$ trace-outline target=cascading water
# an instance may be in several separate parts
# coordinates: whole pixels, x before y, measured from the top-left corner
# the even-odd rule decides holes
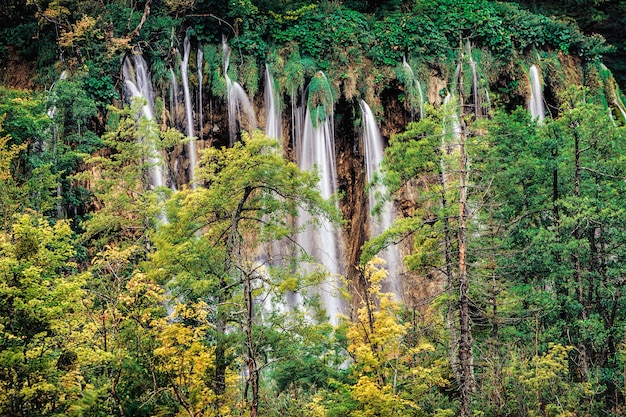
[[[133,57],[135,66],[133,66],[129,57],[124,58],[123,68],[124,84],[130,101],[131,98],[141,98],[146,101],[142,108],[142,114],[145,119],[151,121],[154,119],[153,108],[153,92],[151,80],[147,69],[147,65],[141,54],[136,53]],[[149,171],[149,183],[153,188],[161,187],[165,185],[163,173],[162,162],[153,139],[155,132],[146,132],[145,136],[141,139],[147,141],[150,156],[148,157]],[[149,128],[154,126],[148,125]]]
[[[265,132],[267,136],[274,138],[280,141],[281,137],[281,129],[282,125],[281,114],[275,95],[274,84],[268,65],[266,63],[265,80],[265,93],[264,91],[265,99],[266,125]]]
[[[489,114],[491,105],[490,103],[489,92],[485,87],[481,88],[481,81],[478,70],[478,65],[473,56],[471,43],[467,40],[465,47],[466,62],[469,63],[469,70],[471,74],[471,98],[473,102],[472,104],[474,111],[475,118],[479,118]],[[455,73],[455,80],[459,83],[464,80],[459,79],[461,72],[463,63],[458,63]]]
[[[621,97],[620,90],[613,76],[608,68],[604,64],[600,64],[602,78],[606,78],[604,87],[606,92],[610,92],[611,96],[612,102],[621,117],[622,123],[626,123],[626,107]],[[613,110],[609,104],[607,107],[608,113],[614,124],[615,124],[615,117],[613,114]],[[607,99],[608,102],[608,96]]]
[[[180,114],[179,105],[179,94],[180,96],[179,88],[176,76],[173,68],[170,66],[170,115],[172,122],[174,126],[178,126],[179,120],[179,112]]]
[[[614,92],[613,95],[613,99],[616,106],[619,110],[623,121],[626,122],[626,109],[622,102],[619,98],[616,92]]]
[[[470,65],[472,73],[472,92],[474,104],[475,117],[482,117],[482,107],[479,94],[478,79],[476,65],[476,63],[473,58],[470,51],[469,55]]]
[[[532,118],[537,120],[540,124],[542,122],[545,116],[545,111],[543,99],[543,95],[539,73],[539,71],[536,65],[532,65],[529,70],[530,88],[530,96],[528,104],[528,108],[531,114]]]
[[[299,107],[297,104],[297,93],[294,91],[291,96],[291,114],[292,130],[293,152],[296,160],[300,154],[300,147],[302,143],[302,133],[304,130],[304,124],[306,108],[306,104],[302,103]],[[303,102],[304,100],[304,93],[303,95]]]
[[[231,147],[235,143],[239,129],[246,127],[249,132],[253,131],[256,127],[256,119],[253,107],[246,93],[239,83],[231,81],[228,73],[230,50],[224,37],[223,42],[224,64],[223,71],[227,86],[227,98],[228,106],[229,128],[230,143]],[[244,115],[247,119],[247,127],[244,119]]]
[[[461,124],[459,120],[459,116],[457,112],[448,110],[450,106],[450,102],[452,101],[452,97],[449,92],[443,100],[444,115],[443,126],[443,135],[441,135],[441,147],[443,152],[447,155],[451,154],[453,149],[458,144],[458,140],[461,135]],[[441,158],[441,168],[444,176],[446,175],[445,158]]]
[[[203,137],[203,81],[203,74],[202,70],[203,66],[203,50],[199,44],[197,54],[197,64],[198,86],[198,122],[199,127],[198,129],[199,137],[202,141]]]
[[[417,99],[419,107],[419,118],[422,119],[425,117],[424,106],[424,98],[422,89],[421,84],[415,76],[413,71],[411,67],[406,60],[406,57],[403,57],[403,66],[406,72],[408,77],[406,86],[412,111],[414,114],[414,109],[415,105],[412,101],[416,98],[413,96],[417,96]],[[415,118],[413,113],[411,118]]]
[[[329,112],[325,108],[323,120],[319,120],[319,115],[316,109],[307,108],[301,142],[296,144],[298,165],[301,170],[309,171],[317,169],[319,173],[319,180],[318,185],[322,197],[326,199],[331,198],[337,191],[337,178],[332,107]],[[319,224],[311,225],[311,216],[302,210],[297,221],[299,225],[309,225],[297,238],[298,243],[311,255],[318,259],[328,270],[330,274],[329,279],[322,284],[319,289],[319,295],[330,318],[330,323],[337,326],[340,313],[344,312],[344,304],[338,296],[340,283],[338,279],[340,272],[340,231],[326,218],[319,219]],[[321,72],[316,76],[323,77],[328,85],[325,75]],[[315,111],[316,124],[312,118],[312,111]]]
[[[154,112],[153,89],[146,62],[140,54],[134,54],[135,67],[134,72],[130,59],[126,57],[123,64],[123,72],[125,87],[129,95],[129,99],[136,97],[144,98],[146,102],[142,108],[143,117],[151,122],[154,118]],[[149,134],[141,140],[147,140],[150,155],[148,159],[149,167],[149,183],[154,188],[165,186],[163,171],[162,159],[156,149],[154,141],[150,139],[151,134]],[[174,311],[174,302],[168,301],[163,303],[167,311],[169,317],[173,317]],[[168,220],[164,210],[156,216],[157,220],[163,224],[167,224]],[[155,125],[148,124],[149,128],[156,128]],[[166,290],[166,295],[171,296],[169,290]]]
[[[196,155],[195,136],[194,138],[193,108],[190,91],[189,84],[188,69],[189,71],[190,44],[188,36],[185,36],[183,46],[183,59],[180,65],[183,87],[185,104],[186,124],[186,133],[189,140],[188,145],[189,171],[189,181],[192,189],[196,189],[195,177]]]
[[[55,116],[57,111],[57,107],[54,105],[48,109],[47,114],[50,119],[53,119]],[[61,73],[57,82],[60,81],[67,79],[68,75],[67,70],[63,70]],[[56,82],[55,81],[50,88],[51,92],[56,84]]]
[[[383,139],[371,109],[365,101],[361,100],[360,105],[362,113],[363,126],[362,135],[364,147],[367,183],[371,185],[368,194],[370,213],[369,217],[370,237],[378,236],[392,225],[394,218],[393,202],[387,201],[383,203],[378,216],[372,214],[371,212],[376,205],[377,199],[386,194],[385,186],[378,183],[375,187],[372,183],[380,169],[384,154]],[[398,248],[394,245],[386,249],[381,255],[387,261],[388,278],[381,289],[385,292],[392,292],[399,301],[403,294],[402,282],[399,275],[401,268],[400,258]]]
[[[51,123],[52,133],[52,141],[53,153],[56,165],[57,161],[58,130],[57,123]],[[57,187],[57,196],[58,200],[57,205],[57,218],[61,219],[63,215],[62,196],[62,187],[61,182],[58,182]],[[43,142],[37,141],[35,144],[35,149],[39,149],[43,152],[45,152],[49,145],[45,141]],[[48,117],[52,120],[56,115],[57,111],[57,107],[54,105],[48,109],[47,113]],[[60,74],[59,81],[67,79],[68,75],[67,71],[65,70]],[[50,91],[52,91],[56,83],[51,86]]]
[[[273,79],[268,66],[266,63],[265,70],[265,89],[264,93],[265,103],[265,111],[266,119],[265,134],[269,137],[275,139],[280,143],[281,136],[282,122],[281,113],[279,108],[276,104],[277,100],[276,99]],[[283,249],[286,247],[282,242],[273,242],[267,249],[267,250],[271,259],[282,258]]]

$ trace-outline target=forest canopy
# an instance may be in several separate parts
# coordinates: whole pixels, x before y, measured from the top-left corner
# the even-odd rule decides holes
[[[621,36],[626,10],[609,1],[510,2],[439,0],[338,1],[164,0],[10,0],[0,3],[0,353],[0,414],[8,416],[562,416],[618,416],[626,413],[626,302],[625,165],[624,45]]]

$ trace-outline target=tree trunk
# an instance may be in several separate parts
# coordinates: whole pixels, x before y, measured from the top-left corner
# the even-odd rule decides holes
[[[460,129],[459,136],[459,216],[458,244],[459,248],[459,275],[458,279],[459,291],[459,344],[458,353],[460,372],[459,388],[460,392],[460,417],[471,417],[471,395],[474,391],[473,360],[471,328],[471,322],[469,312],[469,280],[467,270],[467,200],[468,162],[465,148],[466,128],[463,118],[463,106],[464,102],[463,95],[463,42],[460,36],[459,45],[461,56],[459,78],[459,103],[460,107],[459,118]]]
[[[253,339],[254,311],[254,301],[252,295],[252,284],[250,274],[246,272],[244,280],[244,293],[246,308],[245,327],[247,350],[248,382],[246,388],[247,392],[248,385],[251,387],[252,397],[250,404],[250,417],[258,417],[259,383],[259,374],[256,359],[255,345]]]
[[[461,379],[458,363],[458,335],[455,323],[455,302],[454,304],[455,287],[453,279],[452,261],[452,241],[449,221],[446,215],[443,216],[444,232],[444,255],[446,282],[447,289],[450,300],[448,304],[447,318],[446,319],[450,337],[449,350],[450,364],[458,383],[460,383]],[[448,205],[446,194],[444,162],[442,162],[439,176],[441,188],[441,208],[444,212]],[[442,143],[442,148],[445,146]]]
[[[579,251],[577,247],[572,255],[574,280],[576,284],[576,289],[577,301],[581,306],[581,310],[579,318],[584,321],[588,318],[585,297],[584,285],[582,275],[582,270]],[[575,125],[573,134],[574,140],[574,197],[579,200],[580,194],[580,179],[581,167],[580,156],[581,152],[580,147],[580,139],[577,129]],[[578,347],[579,355],[578,362],[581,380],[585,381],[589,370],[589,361],[586,346],[581,339]],[[578,243],[582,238],[582,225],[577,225],[573,233],[574,238]]]
[[[459,286],[459,359],[460,372],[461,417],[471,417],[471,395],[474,389],[471,323],[469,312],[469,280],[467,270],[467,229],[467,157],[465,151],[465,134],[463,124],[459,138],[459,162],[460,166],[459,175],[459,274],[458,282]]]
[[[215,408],[216,416],[221,417],[221,413],[220,410],[223,403],[222,398],[226,389],[226,380],[225,376],[227,367],[226,350],[226,343],[224,340],[226,329],[226,320],[222,312],[220,307],[224,301],[225,296],[221,294],[218,298],[218,308],[216,323],[216,334],[215,361],[215,372],[214,391],[216,395]],[[220,280],[220,285],[223,289],[227,284],[222,280]]]

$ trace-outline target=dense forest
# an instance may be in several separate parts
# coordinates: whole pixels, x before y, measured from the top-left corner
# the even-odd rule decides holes
[[[620,416],[626,414],[626,293],[626,152],[626,105],[619,86],[626,87],[625,4],[607,0],[517,1],[456,0],[4,0],[0,5],[0,387],[0,416],[251,416],[426,416],[547,417]]]

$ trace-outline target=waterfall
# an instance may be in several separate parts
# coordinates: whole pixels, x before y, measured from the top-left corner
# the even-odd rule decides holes
[[[52,141],[54,161],[56,165],[57,161],[58,131],[58,127],[56,123],[52,122],[51,124],[52,134]],[[60,180],[57,183],[57,218],[61,219],[63,215],[62,196],[62,186]],[[36,141],[34,148],[44,152],[48,149],[48,144],[45,142]],[[47,112],[48,117],[52,120],[56,116],[57,110],[56,105],[52,105]],[[63,69],[58,81],[67,79],[68,75],[67,71]],[[50,88],[51,93],[56,84],[54,82]]]
[[[57,107],[54,105],[48,109],[47,114],[50,119],[53,119],[55,116],[57,111]],[[67,70],[63,70],[61,73],[57,82],[60,81],[67,79],[68,75]],[[50,88],[51,93],[53,89],[56,84],[56,82],[52,84]]]
[[[274,83],[268,66],[266,63],[265,80],[265,93],[264,91],[265,101],[266,125],[265,132],[267,136],[274,138],[280,141],[281,137],[281,133],[282,123],[280,109],[276,102]]]
[[[246,93],[240,84],[231,80],[228,73],[230,50],[228,46],[225,37],[223,41],[224,64],[223,71],[227,86],[227,99],[228,107],[229,129],[230,143],[231,147],[235,143],[239,129],[245,124],[244,117],[247,117],[247,127],[250,132],[256,128],[256,120],[253,107]]]
[[[422,119],[425,117],[424,106],[424,98],[422,89],[421,84],[417,78],[416,78],[412,69],[406,60],[406,57],[403,57],[403,66],[407,74],[408,78],[406,83],[407,91],[407,97],[409,101],[411,107],[412,113],[412,119],[415,119],[414,113],[415,105],[413,101],[415,97],[413,96],[417,95],[418,102],[419,108],[419,118]]]
[[[609,93],[611,96],[612,102],[619,114],[616,116],[621,116],[622,123],[626,123],[626,107],[620,95],[620,90],[611,72],[602,62],[600,65],[602,78],[605,79],[604,84],[605,97]],[[609,115],[615,126],[615,118],[612,111],[614,111],[609,102],[609,97],[606,97],[607,101],[607,106]]]
[[[626,122],[626,109],[623,104],[616,91],[613,94],[613,99],[616,106],[620,112],[622,117],[622,121]]]
[[[453,99],[450,93],[447,93],[443,103],[444,110],[443,131],[441,146],[444,155],[448,155],[452,153],[454,147],[458,146],[458,140],[462,132],[458,113],[454,108],[452,111],[448,110],[451,104],[450,103]],[[446,177],[447,176],[447,172],[445,168],[445,158],[441,158],[441,163],[442,171]],[[450,134],[453,140],[447,140]]]
[[[301,211],[298,220],[299,225],[309,225],[296,239],[308,254],[315,257],[328,269],[330,276],[319,288],[319,295],[333,325],[338,325],[339,316],[344,310],[343,301],[336,295],[339,291],[340,282],[338,278],[340,271],[340,231],[326,218],[317,219],[319,224],[311,225],[311,217],[306,211]],[[332,112],[325,112],[325,117],[323,121],[319,120],[314,127],[311,115],[311,108],[307,108],[301,139],[301,143],[295,144],[298,151],[296,157],[300,169],[310,171],[316,169],[320,172],[318,186],[322,197],[326,199],[331,198],[337,191],[337,179],[335,153],[334,133]],[[324,73],[317,76],[325,77]]]
[[[170,115],[173,125],[177,128],[179,121],[179,112],[180,114],[179,105],[179,88],[176,76],[174,71],[172,67],[170,67]]]
[[[305,118],[306,106],[304,103],[300,106],[297,105],[297,94],[294,90],[291,95],[291,112],[292,132],[293,150],[296,160],[300,154],[300,147],[302,143],[302,133],[304,129],[304,122]],[[303,99],[304,102],[304,96]]]
[[[200,44],[197,52],[197,64],[198,86],[198,122],[199,126],[198,130],[200,139],[203,140],[203,96],[202,98],[203,90],[203,74],[202,70],[203,64],[203,52]]]
[[[474,104],[475,116],[477,118],[482,116],[482,110],[479,93],[478,82],[478,78],[477,74],[476,63],[473,58],[470,51],[469,55],[470,65],[472,73],[472,92]]]
[[[373,215],[371,212],[375,206],[377,199],[386,194],[386,188],[380,184],[373,186],[372,182],[376,174],[380,169],[384,154],[383,139],[371,109],[365,101],[361,100],[360,105],[363,123],[362,135],[364,147],[366,174],[367,182],[370,186],[368,197],[370,212],[369,218],[370,232],[371,237],[378,236],[392,225],[394,218],[394,210],[392,202],[386,200],[381,208],[379,216]],[[388,247],[381,255],[387,262],[388,277],[382,288],[384,292],[392,292],[398,300],[402,298],[403,292],[402,283],[399,275],[401,267],[401,260],[396,245]]]
[[[468,56],[470,68],[472,79],[471,87],[474,111],[475,117],[479,118],[482,114],[481,101],[480,102],[478,79],[477,69],[477,65],[473,57],[472,53],[472,49],[470,41],[468,40],[465,45],[466,55]]]
[[[186,132],[188,140],[189,138],[188,147],[189,169],[189,181],[192,189],[196,188],[195,178],[196,156],[196,150],[194,132],[192,106],[191,96],[189,86],[188,72],[189,68],[190,44],[187,34],[184,39],[183,48],[184,49],[183,58],[180,65],[183,87],[185,103],[185,110],[187,127]]]
[[[530,83],[530,96],[528,104],[528,108],[531,114],[532,118],[537,120],[539,124],[543,121],[545,114],[545,110],[543,100],[543,96],[539,73],[538,69],[535,65],[531,65],[529,73]]]
[[[129,100],[137,97],[145,100],[142,110],[142,114],[145,119],[149,121],[154,121],[153,108],[153,91],[151,82],[146,63],[141,54],[136,54],[133,56],[135,65],[134,69],[129,57],[125,58],[123,64],[123,71],[124,83],[128,96]],[[165,186],[162,165],[162,161],[156,148],[154,140],[156,132],[148,131],[146,137],[140,139],[146,141],[150,155],[147,159],[149,166],[148,174],[149,176],[149,184],[154,188]],[[148,129],[156,129],[153,125],[149,124]]]

